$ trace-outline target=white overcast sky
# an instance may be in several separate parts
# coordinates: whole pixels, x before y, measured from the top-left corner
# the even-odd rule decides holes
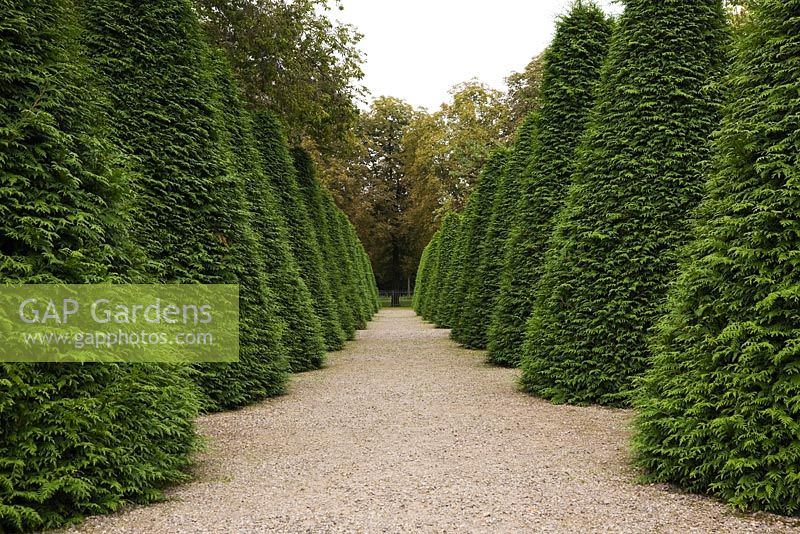
[[[504,89],[503,79],[514,71],[522,71],[533,56],[543,51],[552,39],[557,16],[566,12],[574,0],[342,0],[344,11],[333,10],[333,18],[355,25],[364,36],[360,48],[367,54],[364,83],[371,92],[371,98],[385,95],[399,97],[416,107],[424,107],[434,111],[449,98],[448,91],[455,84],[476,78],[498,89]],[[609,13],[619,14],[623,8],[612,0],[596,0]]]

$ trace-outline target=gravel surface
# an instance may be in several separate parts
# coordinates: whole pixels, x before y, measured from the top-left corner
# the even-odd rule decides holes
[[[423,323],[409,310],[387,309],[343,351],[332,355],[327,369],[295,376],[289,395],[244,409],[200,418],[200,429],[209,439],[209,449],[196,460],[195,481],[169,491],[169,501],[108,516],[91,518],[71,532],[99,533],[306,532],[681,532],[799,532],[800,522],[765,514],[741,515],[710,499],[682,493],[664,485],[640,485],[628,461],[630,411],[556,406],[515,391],[516,371],[484,366],[483,353],[461,349],[448,340],[448,332]]]

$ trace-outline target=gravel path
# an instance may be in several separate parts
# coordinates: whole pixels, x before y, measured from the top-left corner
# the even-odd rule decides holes
[[[448,332],[423,323],[410,310],[387,309],[343,351],[332,355],[327,369],[295,376],[289,395],[238,411],[203,417],[198,424],[210,441],[209,450],[198,459],[195,481],[173,489],[167,502],[110,516],[91,518],[73,532],[97,533],[304,532],[681,532],[799,532],[800,522],[764,514],[742,516],[707,498],[683,494],[665,486],[640,485],[628,463],[629,411],[555,406],[515,391],[516,371],[485,367],[482,353],[460,349],[447,339]]]

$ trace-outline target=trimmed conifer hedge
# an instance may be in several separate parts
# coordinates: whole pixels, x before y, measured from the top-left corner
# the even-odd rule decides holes
[[[360,330],[366,328],[367,323],[372,316],[372,306],[370,302],[371,298],[366,287],[367,277],[366,271],[368,267],[363,260],[362,252],[355,228],[346,217],[343,217],[347,248],[349,253],[352,267],[351,275],[353,278],[353,284],[356,289],[355,310],[355,316],[357,320],[357,326]]]
[[[129,184],[122,157],[107,140],[94,77],[78,47],[79,24],[71,1],[50,0],[4,5],[0,21],[0,78],[0,123],[3,127],[0,155],[0,284],[49,283],[114,283],[136,281],[141,257],[127,237],[128,212],[124,196]],[[197,445],[193,421],[199,409],[194,386],[183,369],[156,365],[78,364],[0,364],[0,532],[52,528],[78,520],[84,515],[113,511],[130,502],[147,502],[159,498],[162,486],[185,479],[189,455]]]
[[[265,165],[265,171],[288,228],[290,244],[294,256],[300,267],[301,276],[311,292],[315,311],[322,325],[322,333],[326,346],[335,346],[338,342],[337,326],[339,325],[338,310],[334,302],[329,283],[324,271],[324,262],[313,224],[306,207],[289,151],[283,128],[276,116],[268,111],[261,111],[255,115],[256,135]]]
[[[276,312],[286,325],[286,334],[282,339],[287,352],[289,367],[295,373],[319,368],[323,364],[325,351],[321,324],[314,310],[310,291],[301,278],[299,268],[290,249],[286,225],[265,173],[263,162],[254,134],[252,117],[243,106],[226,60],[219,53],[216,62],[218,84],[221,90],[222,100],[220,104],[227,133],[226,145],[230,151],[235,170],[245,182],[251,224],[261,245],[259,256],[263,262],[266,281],[276,308]]]
[[[492,315],[500,289],[500,280],[504,263],[506,243],[509,235],[513,215],[519,200],[519,183],[525,173],[531,153],[532,136],[535,125],[534,117],[529,115],[519,129],[513,148],[509,151],[488,216],[486,232],[482,245],[476,278],[479,282],[467,305],[470,310],[471,334],[470,346],[477,348],[486,348],[489,340],[489,328]]]
[[[432,246],[432,241],[427,244],[423,250],[418,267],[415,283],[414,294],[412,298],[412,307],[417,314],[422,316],[422,303],[424,299],[424,294],[427,290],[430,270],[430,257]]]
[[[266,176],[250,117],[242,105],[228,65],[202,41],[199,23],[189,0],[7,2],[0,16],[0,76],[0,161],[0,284],[53,283],[231,283],[240,285],[240,362],[229,364],[174,366],[147,364],[0,364],[0,532],[54,528],[88,515],[114,511],[127,504],[159,500],[163,486],[188,478],[185,469],[197,444],[194,421],[201,408],[212,410],[238,406],[281,392],[285,383],[287,344],[293,343],[293,368],[321,366],[325,348],[321,326],[289,245],[287,229]],[[336,269],[348,312],[333,311],[339,345],[343,340],[340,322],[366,321],[377,310],[377,289],[368,259],[350,223],[314,181],[313,189],[319,236],[348,267]],[[287,169],[292,168],[283,136],[277,131],[272,139]],[[314,226],[303,235],[314,243]],[[292,335],[282,336],[288,322]],[[311,288],[317,296],[324,284]]]
[[[453,278],[455,270],[455,264],[461,260],[455,253],[460,235],[462,216],[455,212],[450,212],[444,217],[440,231],[442,236],[440,246],[437,252],[437,266],[435,270],[437,274],[437,279],[431,282],[432,300],[432,308],[429,312],[430,320],[440,327],[447,328],[451,327],[448,306],[452,297],[447,288]]]
[[[750,3],[750,21],[738,46],[727,88],[731,94],[722,128],[715,144],[715,167],[692,242],[683,258],[679,280],[670,293],[667,315],[661,320],[653,345],[654,359],[637,398],[636,444],[637,460],[651,480],[673,482],[690,491],[714,494],[740,509],[793,514],[800,513],[800,317],[798,302],[800,283],[800,197],[798,193],[800,132],[797,121],[800,110],[800,11],[796,3],[764,0]]]
[[[441,231],[437,231],[432,238],[427,248],[428,252],[428,257],[421,275],[423,282],[423,289],[420,296],[419,313],[426,320],[430,321],[430,312],[434,295],[432,289],[438,276],[436,272],[436,260],[442,236]]]
[[[336,205],[332,195],[324,190],[323,199],[324,213],[331,243],[331,252],[336,263],[335,276],[335,283],[333,289],[336,300],[340,324],[347,340],[352,340],[355,334],[356,323],[351,303],[351,295],[353,291],[352,282],[349,278],[345,257],[345,246],[340,227],[340,221],[341,211]]]
[[[553,217],[563,205],[564,196],[574,170],[575,150],[584,131],[589,112],[594,103],[601,68],[606,58],[613,25],[598,7],[585,3],[577,3],[567,15],[558,21],[554,38],[545,54],[538,113],[527,118],[518,135],[514,158],[517,162],[519,200],[513,209],[512,228],[505,247],[499,292],[493,311],[489,329],[488,360],[493,364],[514,367],[519,365],[526,323],[533,309],[535,289],[542,272],[544,255],[553,227]]]
[[[323,196],[322,187],[317,178],[314,163],[307,151],[298,147],[292,150],[291,154],[303,203],[310,218],[322,259],[323,272],[324,280],[331,293],[328,314],[323,322],[327,350],[334,351],[342,348],[346,339],[346,335],[343,328],[340,309],[337,299],[344,297],[338,291],[336,275],[339,265],[332,248],[330,233],[323,207]]]
[[[240,360],[232,364],[201,364],[195,376],[203,394],[205,410],[216,410],[239,406],[282,392],[287,376],[286,351],[281,339],[285,325],[279,318],[265,276],[262,246],[252,230],[244,184],[219,140],[226,130],[217,106],[215,80],[209,51],[202,38],[200,26],[190,0],[133,2],[126,0],[98,0],[86,4],[87,47],[111,100],[111,121],[115,126],[112,139],[134,161],[137,173],[134,236],[149,258],[147,273],[152,281],[171,283],[238,283],[240,287]]]
[[[460,276],[456,289],[456,306],[452,328],[451,337],[468,348],[483,348],[480,315],[487,313],[481,306],[481,297],[485,280],[478,279],[478,273],[481,255],[483,249],[494,202],[494,198],[503,174],[509,154],[509,149],[499,148],[491,155],[482,170],[480,179],[468,202],[474,205],[474,209],[467,211],[462,225],[463,231],[461,238],[463,242],[459,251],[462,261]]]
[[[720,0],[656,3],[640,0],[630,0],[615,32],[598,93],[598,100],[564,208],[558,220],[538,292],[538,301],[526,331],[522,383],[525,390],[558,402],[628,405],[634,381],[647,367],[650,356],[647,340],[648,333],[662,309],[666,288],[676,268],[676,249],[687,240],[690,215],[701,197],[709,152],[708,140],[718,120],[718,78],[722,67],[727,36],[725,15]]]

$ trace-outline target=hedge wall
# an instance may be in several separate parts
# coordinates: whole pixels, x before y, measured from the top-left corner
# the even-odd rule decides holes
[[[532,135],[535,128],[534,116],[527,117],[517,132],[514,145],[510,151],[501,175],[488,219],[486,233],[481,251],[477,277],[480,282],[473,299],[468,305],[473,309],[473,324],[474,338],[471,344],[477,348],[486,348],[489,341],[489,328],[492,315],[500,289],[501,276],[505,258],[505,250],[513,216],[519,200],[519,183],[526,171],[531,152]]]
[[[41,283],[109,283],[136,280],[140,256],[127,238],[128,211],[123,196],[129,185],[121,156],[107,140],[107,132],[98,103],[102,100],[77,42],[79,27],[70,1],[52,0],[5,5],[0,24],[0,53],[4,58],[0,65],[0,119],[4,132],[0,148],[0,284]],[[154,365],[73,364],[0,364],[0,532],[52,528],[85,515],[112,511],[129,502],[146,502],[160,497],[160,487],[185,478],[184,468],[196,443],[193,420],[199,410],[194,386],[183,369]]]
[[[447,292],[448,285],[453,278],[456,264],[461,260],[455,253],[461,227],[461,215],[451,211],[444,218],[441,229],[441,240],[436,259],[437,265],[435,269],[437,279],[431,281],[432,309],[429,310],[430,320],[440,327],[449,328],[451,319],[448,313],[448,306],[453,296]]]
[[[339,268],[339,264],[333,250],[327,219],[324,212],[322,187],[317,178],[314,163],[307,151],[301,148],[294,148],[291,154],[302,198],[313,227],[318,247],[322,256],[323,274],[326,283],[331,293],[331,313],[324,323],[326,346],[328,351],[334,351],[342,348],[347,338],[343,326],[340,305],[337,299],[341,299],[336,274]]]
[[[288,230],[266,175],[263,161],[255,137],[252,117],[243,106],[238,94],[238,89],[232,79],[229,67],[224,59],[217,57],[218,80],[222,97],[221,107],[227,134],[226,144],[230,151],[235,170],[245,182],[251,224],[261,245],[258,254],[264,265],[266,283],[270,289],[276,313],[286,326],[283,344],[286,350],[290,369],[295,373],[318,368],[323,364],[325,350],[321,324],[314,310],[310,291],[300,276],[299,268],[289,246]]]
[[[324,337],[334,331],[332,324],[337,323],[337,311],[328,281],[325,276],[323,258],[311,220],[303,200],[297,177],[289,151],[283,128],[275,115],[267,111],[261,111],[255,115],[256,136],[264,163],[267,177],[287,226],[290,245],[294,256],[300,268],[301,277],[311,292],[315,312],[321,323],[324,342],[323,346],[332,344],[333,340]],[[321,365],[323,360],[323,354],[317,352],[318,348],[312,347],[315,351],[314,355],[309,357]]]
[[[240,285],[240,359],[239,363],[189,366],[102,364],[0,364],[0,532],[54,528],[89,515],[116,510],[129,503],[159,500],[163,486],[189,478],[185,470],[197,445],[194,421],[199,411],[240,406],[283,391],[289,355],[293,369],[321,366],[325,349],[322,328],[310,295],[330,295],[330,280],[337,280],[344,308],[322,298],[339,347],[343,341],[342,323],[362,325],[377,310],[377,291],[368,259],[349,222],[327,193],[314,188],[324,215],[314,212],[317,227],[292,228],[292,240],[330,247],[329,257],[346,258],[334,275],[309,274],[310,288],[305,285],[289,244],[289,232],[267,177],[275,162],[292,170],[283,134],[260,131],[259,143],[276,147],[266,166],[256,141],[252,119],[241,103],[228,65],[203,42],[196,14],[189,0],[122,0],[5,2],[0,18],[0,124],[0,284],[49,283],[231,283]]]
[[[430,270],[430,256],[433,242],[431,241],[424,247],[420,260],[415,281],[415,286],[412,301],[412,307],[417,314],[422,316],[422,303],[424,299],[424,295],[427,290]]]
[[[285,326],[279,318],[266,279],[260,244],[251,226],[244,184],[219,140],[225,130],[217,105],[214,71],[191,1],[154,0],[135,3],[125,0],[99,0],[86,4],[86,43],[94,66],[103,77],[104,87],[111,100],[110,117],[114,127],[112,139],[134,161],[137,173],[134,235],[149,257],[147,273],[151,281],[170,283],[240,283],[240,362],[228,364],[199,365],[195,376],[204,396],[204,409],[215,410],[240,406],[283,391],[287,370],[286,351],[280,338]]]
[[[421,276],[422,276],[424,284],[422,293],[420,297],[419,312],[421,316],[427,320],[430,320],[430,311],[433,307],[434,295],[432,288],[435,284],[435,281],[438,277],[436,260],[442,236],[441,232],[437,230],[428,246],[428,257]]]

